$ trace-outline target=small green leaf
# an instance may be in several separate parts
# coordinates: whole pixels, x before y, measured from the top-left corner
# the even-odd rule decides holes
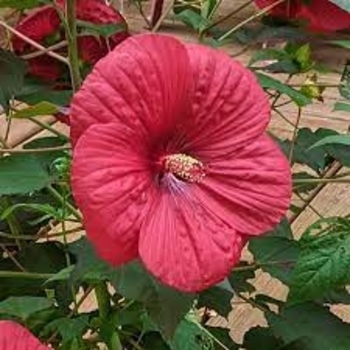
[[[208,27],[209,22],[197,12],[191,9],[187,9],[175,15],[175,18],[183,22],[190,27],[197,31],[203,30],[207,25]]]
[[[322,146],[332,144],[338,144],[343,145],[350,146],[350,135],[333,135],[324,138],[312,145],[310,148],[311,149]]]
[[[275,90],[290,97],[298,106],[305,106],[311,103],[311,99],[306,96],[300,92],[285,84],[276,79],[273,78],[267,75],[259,73],[256,73],[257,77],[261,86],[265,89],[270,89]]]
[[[79,20],[77,20],[77,26],[85,31],[87,35],[94,35],[106,37],[109,37],[118,33],[122,33],[127,31],[127,25],[123,22],[119,23],[101,24],[97,24],[90,22]]]
[[[50,278],[44,283],[47,284],[48,284],[52,282],[61,281],[65,281],[70,279],[71,274],[75,267],[75,265],[71,265],[63,269]]]
[[[37,104],[18,111],[12,114],[13,119],[14,118],[27,118],[39,116],[46,116],[55,114],[59,112],[59,108],[55,105],[49,102],[44,101]]]
[[[37,312],[50,308],[52,305],[48,299],[40,297],[35,297],[25,296],[23,297],[10,297],[1,302],[0,303],[0,314],[11,316],[19,318],[24,321],[31,315]]]
[[[329,42],[331,43],[338,46],[348,49],[350,49],[350,40],[333,40]]]

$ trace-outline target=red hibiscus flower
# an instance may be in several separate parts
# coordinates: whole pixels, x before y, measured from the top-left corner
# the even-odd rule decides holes
[[[33,336],[29,331],[20,325],[11,321],[0,321],[0,349],[3,350],[49,350],[49,348],[41,343],[38,339]]]
[[[291,177],[288,163],[278,147],[265,133],[270,113],[268,100],[252,73],[220,51],[192,44],[183,44],[171,37],[150,34],[136,36],[125,41],[98,63],[73,99],[71,107],[71,135],[74,146],[72,173],[72,184],[74,196],[83,215],[87,235],[101,257],[115,266],[139,257],[149,271],[165,283],[183,291],[199,291],[221,281],[239,260],[246,237],[260,235],[278,223],[288,208],[291,195]]]
[[[335,31],[350,28],[350,14],[328,0],[311,0],[307,1],[301,0],[286,0],[286,2],[276,6],[276,7],[271,10],[271,15],[287,18],[293,20],[298,20],[307,21],[309,30],[322,31]],[[261,8],[268,6],[277,1],[275,0],[254,0],[257,5]]]
[[[101,58],[107,54],[110,48],[113,48],[127,37],[126,23],[124,19],[118,11],[98,0],[79,0],[77,3],[77,18],[82,21],[90,22],[96,24],[120,24],[124,29],[107,39],[91,35],[79,36],[78,41],[79,54],[82,60],[87,63],[94,64]],[[48,5],[39,8],[30,12],[22,19],[16,27],[17,30],[30,38],[46,46],[62,41],[64,36],[59,17],[56,11],[52,6]],[[29,73],[46,81],[51,82],[60,79],[64,73],[66,69],[65,65],[46,55],[45,58],[39,57],[28,59]],[[13,36],[13,47],[15,52],[19,55],[36,51],[31,46],[18,37]],[[64,7],[65,1],[59,0],[59,5]],[[59,51],[66,55],[66,49]]]

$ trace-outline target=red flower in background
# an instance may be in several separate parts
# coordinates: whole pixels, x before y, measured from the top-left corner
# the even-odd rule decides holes
[[[310,30],[321,31],[335,31],[350,28],[350,14],[328,0],[286,0],[285,2],[271,9],[270,13],[275,16],[281,17],[293,20],[304,20],[308,23],[308,27]],[[261,8],[263,8],[277,2],[277,0],[254,0],[257,5]]]
[[[87,235],[101,257],[113,265],[119,265],[139,257],[150,271],[165,283],[183,291],[197,291],[221,281],[239,260],[246,237],[259,235],[269,230],[278,223],[288,208],[291,195],[291,177],[288,163],[278,147],[265,133],[270,113],[268,100],[252,73],[223,53],[212,49],[192,44],[183,44],[173,38],[159,35],[139,35],[126,40],[97,64],[73,99],[71,107],[71,135],[74,146],[72,173],[73,193],[84,218]]]
[[[0,321],[0,349],[3,350],[49,350],[49,348],[43,344],[36,338],[26,329],[20,325],[11,321]]]
[[[65,38],[62,30],[59,16],[53,6],[47,5],[34,10],[25,15],[16,27],[17,30],[32,39],[46,46],[48,41],[57,43]],[[126,28],[125,30],[114,34],[108,39],[91,35],[78,37],[78,43],[79,53],[82,60],[87,63],[94,64],[101,58],[107,54],[110,48],[113,48],[129,36]],[[78,0],[76,9],[77,15],[77,19],[96,24],[118,24],[126,26],[126,22],[118,11],[98,0]],[[48,82],[56,81],[63,76],[66,67],[60,62],[48,56],[42,56],[34,58],[28,60],[29,69],[29,73]],[[14,50],[18,55],[26,54],[35,51],[35,49],[18,37],[14,36],[12,41]],[[58,4],[64,8],[64,1],[60,0]],[[66,54],[66,49],[60,51]]]

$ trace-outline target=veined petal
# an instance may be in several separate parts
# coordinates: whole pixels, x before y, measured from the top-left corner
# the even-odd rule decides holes
[[[240,147],[244,146],[262,134],[266,128],[270,117],[270,109],[268,99],[251,72],[222,52],[206,47],[192,44],[187,46],[191,62],[194,80],[193,115],[190,126],[187,125],[190,142],[189,149],[194,150],[204,160],[208,155],[220,157]]]
[[[73,152],[72,185],[74,197],[82,213],[87,234],[101,257],[113,264],[118,265],[137,257],[137,244],[139,232],[145,209],[152,190],[151,174],[146,163],[145,151],[142,143],[134,132],[119,124],[97,124],[92,126],[82,135]]]
[[[43,344],[32,334],[25,328],[18,324],[14,322],[10,321],[0,321],[0,349],[3,350],[49,350],[49,348]]]
[[[129,38],[122,43],[113,51],[97,63],[93,71],[86,79],[81,89],[75,96],[72,103],[72,121],[71,134],[74,144],[88,126],[97,123],[119,123],[159,143],[158,138],[166,138],[173,132],[178,121],[185,118],[190,108],[189,98],[191,86],[191,79],[189,59],[185,47],[178,41],[171,37],[159,35],[144,34]]]
[[[265,233],[279,223],[289,207],[292,189],[290,167],[287,160],[277,145],[268,137],[268,136],[264,135],[236,153],[219,160],[214,160],[208,164],[206,178],[198,185],[201,189],[200,193],[202,201],[241,234],[250,235],[257,235]]]
[[[182,183],[183,190],[176,194],[163,188],[159,190],[151,205],[140,232],[139,253],[143,262],[150,272],[166,284],[180,290],[188,292],[194,292],[202,290],[223,280],[228,274],[230,270],[239,260],[243,246],[243,238],[217,217],[215,212],[205,208],[204,204],[197,199],[195,192],[192,192],[193,186]]]

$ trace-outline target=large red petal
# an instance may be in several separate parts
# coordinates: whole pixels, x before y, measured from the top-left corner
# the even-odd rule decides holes
[[[198,153],[204,160],[207,155],[220,157],[250,142],[263,133],[267,126],[270,116],[270,109],[268,99],[251,72],[222,52],[207,47],[196,45],[187,45],[194,77],[193,118],[187,131],[190,141],[189,149]]]
[[[304,19],[309,22],[309,28],[316,31],[335,31],[350,28],[350,13],[347,12],[334,4],[328,0],[313,0],[309,3],[305,4],[301,7],[298,17],[301,19]]]
[[[239,260],[244,243],[242,237],[233,229],[215,215],[217,214],[209,208],[197,198],[196,187],[187,184],[182,184],[182,188],[176,194],[161,187],[156,196],[141,229],[139,248],[140,257],[147,268],[164,283],[177,289],[188,292],[194,292],[202,290],[223,280],[228,274],[231,269]]]
[[[83,215],[85,228],[88,236],[102,258],[116,265],[129,261],[137,256],[137,244],[140,227],[144,212],[152,190],[152,179],[145,153],[144,144],[135,133],[119,124],[97,124],[90,127],[81,137],[74,150],[73,156],[72,179],[73,194]]]
[[[33,335],[25,328],[18,324],[11,321],[0,321],[0,349],[3,350],[49,350],[49,348],[43,344]]]
[[[189,61],[186,49],[180,42],[171,37],[159,35],[144,34],[132,37],[123,42],[113,51],[97,63],[94,69],[85,81],[81,89],[75,96],[71,105],[72,119],[71,135],[74,144],[89,125],[97,123],[119,122],[132,130],[136,130],[141,134],[147,135],[157,142],[159,137],[164,137],[173,132],[178,120],[185,117],[189,109],[189,96],[191,85],[191,74]]]
[[[292,189],[291,180],[291,171],[287,160],[277,145],[267,136],[263,135],[254,142],[230,156],[215,160],[207,164],[207,177],[198,185],[201,189],[201,200],[210,208],[242,234],[249,235],[260,235],[271,229],[280,222],[289,207]]]

